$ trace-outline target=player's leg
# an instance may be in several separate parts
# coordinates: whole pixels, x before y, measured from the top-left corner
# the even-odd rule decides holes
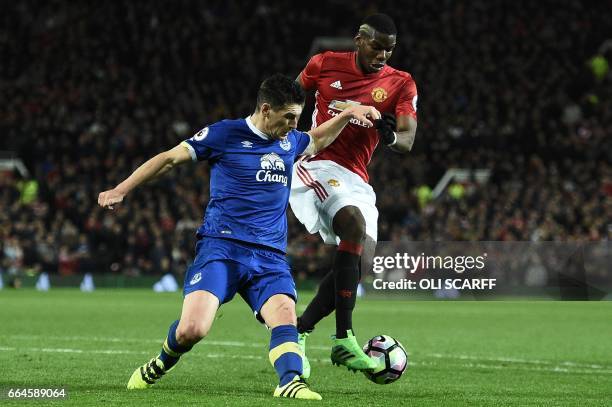
[[[203,239],[198,242],[196,249],[196,257],[193,263],[186,272],[184,286],[184,301],[180,320],[172,323],[169,329],[167,337],[158,356],[136,370],[132,375],[128,383],[128,389],[141,389],[148,388],[164,374],[173,368],[183,354],[187,352],[208,333],[220,304],[229,301],[235,294],[241,278],[240,264],[222,257],[232,255],[227,251],[232,249],[232,243],[218,239]]]
[[[335,287],[334,295],[336,314],[336,335],[333,341],[331,356],[332,363],[345,366],[350,370],[367,370],[376,368],[376,362],[367,356],[360,347],[353,333],[352,326],[352,314],[355,306],[357,289],[360,277],[360,261],[366,234],[366,222],[359,208],[352,206],[345,206],[338,211],[333,219],[333,230],[340,239],[333,266]]]
[[[197,343],[207,335],[214,321],[215,314],[219,307],[220,301],[218,297],[209,291],[199,290],[190,293],[185,297],[180,320],[173,323],[170,328],[168,336],[163,346],[159,357],[168,369],[172,368],[178,361],[181,355],[189,351]]]
[[[274,392],[274,397],[283,397],[316,400],[321,400],[321,396],[317,393],[310,390],[306,382],[301,378],[302,370],[302,355],[297,342],[296,316],[294,299],[284,294],[275,294],[270,297],[261,308],[260,314],[271,332],[269,358],[279,377],[279,384]]]
[[[302,315],[298,319],[298,332],[301,337],[305,337],[314,330],[317,323],[335,310],[335,274],[332,268],[323,278],[320,282],[316,294],[306,308]],[[371,269],[371,265],[377,242],[371,237],[366,235],[363,253],[362,254],[359,268],[358,281],[361,281],[361,270],[367,270]]]
[[[339,354],[333,361],[358,370],[371,369],[373,363],[362,351],[352,333],[352,311],[355,306],[356,295],[359,278],[360,258],[366,233],[375,238],[377,234],[377,224],[378,212],[375,207],[376,197],[371,187],[355,174],[337,165],[321,161],[295,164],[296,174],[305,173],[309,180],[317,180],[317,186],[308,192],[303,192],[310,183],[299,184],[294,177],[292,184],[291,204],[295,215],[307,228],[311,233],[318,231],[327,244],[339,244],[332,270],[322,279],[316,295],[298,320],[299,342],[304,350],[307,335],[321,319],[330,314],[332,310],[336,309],[336,336],[334,347],[338,346]],[[343,349],[349,345],[341,342],[348,342],[351,350],[345,356]],[[327,187],[329,180],[336,180],[332,187]]]
[[[279,377],[279,384],[274,392],[274,397],[281,397],[318,400],[322,399],[320,395],[310,390],[307,383],[301,378],[302,370],[302,355],[297,343],[297,336],[295,304],[298,298],[288,262],[283,254],[266,250],[260,250],[255,253],[252,275],[248,284],[242,289],[240,293],[256,314],[259,320],[267,325],[271,332],[269,352],[269,359]]]
[[[293,299],[283,294],[275,294],[268,299],[261,309],[260,314],[271,332],[269,360],[279,375],[279,380],[280,386],[284,386],[296,376],[302,375],[302,364],[301,355],[297,345],[297,337],[295,309],[295,303]]]
[[[174,367],[182,355],[190,351],[194,345],[207,335],[214,320],[215,314],[219,306],[219,299],[211,292],[199,290],[190,293],[184,298],[181,319],[173,322],[170,327],[167,337],[164,342],[159,356],[152,359],[134,371],[127,385],[128,389],[144,389],[150,387],[166,373]]]
[[[337,212],[333,219],[333,230],[340,239],[333,266],[335,287],[334,295],[336,314],[336,338],[347,338],[347,331],[352,329],[352,312],[355,306],[357,286],[359,281],[359,264],[365,238],[365,220],[358,207],[352,206],[345,206]]]
[[[359,263],[365,237],[365,220],[359,209],[354,206],[345,206],[338,211],[333,219],[333,230],[341,240],[336,253],[333,268],[323,279],[320,284],[316,295],[307,307],[304,313],[299,319],[298,326],[300,333],[310,332],[320,320],[331,313],[335,308],[336,312],[336,338],[347,338],[347,331],[352,329],[352,311],[355,305],[357,287],[359,280]]]

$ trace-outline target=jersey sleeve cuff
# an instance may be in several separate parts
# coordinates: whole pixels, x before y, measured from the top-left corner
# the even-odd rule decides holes
[[[310,134],[306,133],[309,137],[309,142],[305,149],[298,155],[300,155],[304,154],[305,155],[314,155],[316,151],[315,152],[316,147],[314,139]]]
[[[181,144],[181,145],[187,149],[192,159],[192,161],[197,161],[197,155],[194,148],[188,143],[186,141],[182,141]]]

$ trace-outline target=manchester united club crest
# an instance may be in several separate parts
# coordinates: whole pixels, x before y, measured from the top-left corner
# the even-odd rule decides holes
[[[381,87],[377,87],[373,89],[371,94],[374,101],[378,103],[380,103],[387,99],[388,95],[386,90]]]

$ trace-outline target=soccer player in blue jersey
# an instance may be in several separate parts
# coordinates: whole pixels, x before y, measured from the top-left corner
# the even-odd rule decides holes
[[[147,389],[176,365],[181,356],[207,335],[220,305],[229,301],[239,292],[260,320],[271,329],[269,359],[279,377],[279,384],[273,393],[274,397],[283,397],[318,400],[322,397],[311,390],[302,379],[302,357],[297,341],[295,303],[297,296],[289,266],[285,258],[287,231],[286,215],[293,164],[299,155],[316,153],[330,144],[351,119],[372,126],[372,120],[380,119],[380,114],[374,107],[355,105],[307,133],[296,130],[304,102],[304,92],[292,79],[278,74],[265,80],[259,88],[255,112],[245,119],[224,120],[206,127],[177,146],[150,159],[114,188],[99,194],[98,205],[111,209],[137,186],[166,172],[175,166],[191,160],[207,161],[211,167],[210,182],[210,197],[202,224],[198,230],[195,259],[185,274],[183,307],[180,319],[172,323],[159,355],[134,371],[127,385],[128,389]]]

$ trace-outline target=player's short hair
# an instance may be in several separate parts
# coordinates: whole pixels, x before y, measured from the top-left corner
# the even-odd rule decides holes
[[[282,74],[274,74],[263,81],[258,91],[257,98],[257,103],[256,110],[259,110],[263,103],[267,103],[271,105],[272,109],[277,110],[289,104],[296,104],[303,105],[305,101],[305,93],[299,84],[294,80]]]
[[[361,23],[360,31],[363,25],[368,25],[375,30],[380,33],[391,35],[397,35],[397,30],[396,25],[391,17],[382,13],[378,13],[367,16]]]

